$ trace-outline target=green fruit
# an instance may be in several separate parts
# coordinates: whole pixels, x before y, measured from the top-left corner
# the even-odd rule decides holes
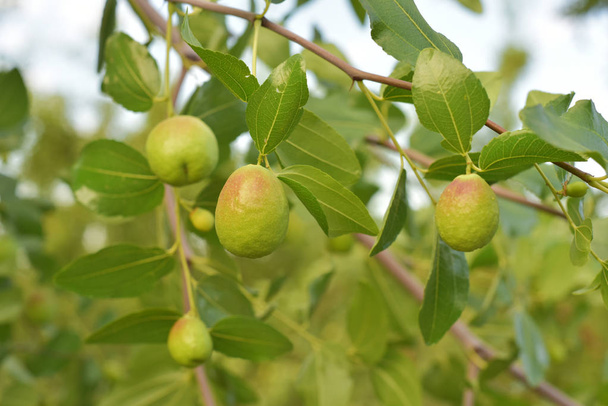
[[[281,183],[273,173],[264,167],[256,165],[249,165],[237,169],[229,178],[225,184],[219,196],[215,214],[216,232],[223,247],[235,255],[250,258],[260,258],[273,252],[283,241],[287,232],[289,219],[289,211],[288,202]]]
[[[585,196],[585,193],[586,195],[588,189],[588,185],[584,182],[576,181],[577,182],[568,183],[566,187],[566,192],[567,196],[575,197],[579,198]]]
[[[41,324],[46,323],[52,320],[56,314],[57,310],[57,303],[55,298],[49,290],[43,289],[38,289],[31,293],[26,300],[24,309],[24,313],[27,319],[36,324]]]
[[[203,363],[210,358],[213,349],[213,345],[211,337],[204,322],[197,316],[190,314],[186,314],[177,321],[173,326],[170,331],[168,339],[168,348],[171,355],[174,360],[181,365],[188,367],[195,367]]]
[[[191,116],[176,116],[167,119],[158,124],[149,134],[146,143],[146,152],[151,169],[159,177],[162,182],[175,186],[182,186],[198,182],[210,174],[216,166],[218,161],[218,145],[213,131],[199,118]]]
[[[208,210],[200,208],[196,208],[191,211],[189,217],[192,224],[196,229],[202,232],[208,232],[212,230],[214,225],[214,215]]]
[[[437,204],[435,214],[435,220],[441,238],[453,249],[466,252],[481,248],[491,241],[498,227],[499,221],[499,209],[496,196],[488,184],[478,174],[470,174],[457,176],[445,189],[441,195]]]
[[[330,251],[335,252],[345,253],[350,251],[354,243],[353,237],[349,233],[344,235],[329,239],[327,246]]]

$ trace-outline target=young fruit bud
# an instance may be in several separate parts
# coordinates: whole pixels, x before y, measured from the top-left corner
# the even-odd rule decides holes
[[[567,184],[566,188],[566,192],[567,196],[580,198],[581,197],[585,196],[585,193],[586,195],[588,189],[588,185],[584,182],[576,181],[577,182],[572,182]]]
[[[351,234],[347,234],[328,239],[327,247],[329,251],[340,253],[344,253],[349,252],[354,244],[354,240]]]
[[[214,226],[214,215],[208,210],[200,208],[196,208],[191,211],[189,217],[192,224],[196,229],[202,232],[208,232],[212,230]]]
[[[249,165],[237,169],[229,178],[225,184],[219,196],[215,213],[216,231],[222,246],[235,255],[250,258],[260,258],[273,252],[284,239],[287,232],[289,216],[289,209],[287,199],[281,183],[272,172],[262,166],[254,165]]]
[[[173,326],[170,331],[168,339],[168,348],[171,355],[174,360],[181,365],[188,367],[195,367],[205,362],[211,355],[213,348],[212,340],[206,326],[198,316],[186,314],[177,321]]]
[[[218,145],[214,133],[203,121],[196,117],[190,116],[174,116],[159,123],[149,134],[146,143],[146,152],[151,169],[159,177],[162,182],[175,186],[182,186],[198,182],[211,173],[218,163]]]
[[[435,219],[439,234],[446,244],[455,250],[468,252],[482,247],[491,241],[498,227],[499,219],[499,208],[495,194],[488,184],[477,174],[471,174],[457,176],[445,189],[441,195],[437,204],[435,214]]]

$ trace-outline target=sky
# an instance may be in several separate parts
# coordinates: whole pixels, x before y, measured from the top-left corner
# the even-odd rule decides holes
[[[500,51],[509,43],[529,51],[530,61],[513,92],[514,111],[518,111],[524,104],[528,91],[534,89],[557,93],[576,92],[575,100],[592,98],[598,111],[608,118],[608,12],[576,19],[562,17],[561,12],[568,2],[564,0],[483,0],[484,12],[480,15],[470,12],[454,0],[417,0],[416,4],[429,24],[459,46],[464,56],[464,63],[474,71],[489,71],[498,69]],[[0,0],[0,68],[20,67],[31,93],[51,95],[59,93],[68,98],[72,121],[82,133],[92,132],[99,124],[99,105],[111,100],[100,92],[101,75],[96,72],[97,38],[104,0]],[[319,28],[326,41],[336,43],[354,66],[367,71],[384,75],[390,74],[396,62],[371,39],[368,19],[362,26],[355,18],[348,0],[312,0],[288,22],[288,28],[307,38],[312,38],[314,25]],[[147,36],[125,0],[118,0],[118,27],[139,41],[145,41]],[[117,107],[119,114],[115,126],[115,138],[122,138],[141,124],[144,116]],[[270,20],[278,20],[297,0],[285,0],[283,4],[272,5],[268,15]],[[201,72],[188,76],[181,99],[182,103],[191,89],[203,82],[207,76]],[[164,45],[162,40],[156,40],[150,49],[160,66],[164,66]],[[221,4],[248,9],[250,0],[221,0]],[[246,22],[232,17],[228,19],[230,27],[241,30]],[[153,5],[164,12],[164,1],[151,0]],[[173,55],[172,65],[178,70],[177,56]],[[265,3],[261,0],[256,0],[260,11]],[[380,85],[368,84],[373,91]],[[291,50],[298,53],[299,47],[294,45]]]

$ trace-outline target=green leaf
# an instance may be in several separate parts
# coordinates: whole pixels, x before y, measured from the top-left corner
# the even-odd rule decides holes
[[[347,319],[347,330],[353,346],[356,352],[362,359],[368,363],[373,364],[379,361],[383,356],[386,350],[389,328],[387,314],[383,299],[379,292],[370,284],[364,281],[360,281],[356,292],[349,308]]]
[[[0,325],[3,324],[10,323],[18,319],[22,311],[23,305],[23,297],[21,290],[14,286],[4,289],[0,289]]]
[[[467,304],[469,287],[468,268],[464,253],[452,249],[437,236],[433,257],[431,274],[425,288],[423,303],[419,315],[419,323],[422,334],[427,345],[438,342],[443,336],[458,319]]]
[[[541,332],[534,321],[524,310],[515,313],[514,318],[515,339],[519,350],[519,356],[522,362],[525,375],[530,385],[534,387],[541,383],[544,378],[545,372],[549,365],[550,360],[543,340]]]
[[[556,94],[535,90],[531,90],[528,94],[526,101],[525,107],[532,107],[539,104],[546,107],[554,113],[558,115],[564,114],[568,109],[574,96],[574,92],[567,94]]]
[[[48,342],[44,346],[41,351],[33,355],[28,359],[27,364],[28,369],[36,376],[49,376],[63,369],[72,361],[78,359],[78,353],[81,347],[80,337],[73,330],[58,330]]]
[[[601,277],[599,278],[600,280],[599,288],[605,307],[608,308],[608,262],[602,262],[601,265],[602,265],[602,269],[600,273]]]
[[[413,103],[412,95],[412,91],[383,84],[381,87],[381,95],[383,99],[393,101],[409,103]],[[406,81],[411,82],[414,74],[413,66],[411,64],[403,62],[399,62],[391,74],[390,77]]]
[[[285,166],[300,164],[313,166],[323,171],[345,186],[355,183],[361,177],[361,168],[357,157],[344,138],[325,122],[313,113],[305,109],[300,121],[295,129],[288,138],[277,147],[276,152],[281,162]]]
[[[480,0],[458,0],[458,2],[468,9],[478,14],[480,14],[483,12],[483,8],[482,4]]]
[[[332,270],[319,276],[312,281],[308,289],[310,298],[309,313],[309,317],[311,317],[316,309],[323,295],[326,291],[335,273],[336,272]]]
[[[354,232],[359,232],[375,236],[378,232],[378,228],[361,201],[350,191],[328,175],[316,168],[304,165],[295,165],[285,169],[276,176],[291,188],[310,211],[309,207],[306,202],[313,196],[321,207],[328,224],[326,234],[331,237]],[[317,212],[311,211],[320,226],[324,228]],[[302,193],[304,188],[309,193]]]
[[[131,216],[140,214],[151,210],[161,203],[164,195],[163,184],[150,169],[148,162],[138,151],[120,142],[109,140],[98,140],[90,143],[85,146],[73,168],[73,177],[72,188],[78,201],[92,211],[105,216]]]
[[[372,38],[389,54],[401,61],[415,65],[419,54],[424,48],[433,48],[452,56],[458,60],[462,60],[462,55],[458,47],[441,34],[432,29],[422,16],[412,0],[359,0],[370,16],[372,31]]]
[[[296,386],[304,401],[304,406],[345,406],[349,405],[351,394],[353,387],[353,381],[350,375],[349,363],[345,353],[342,349],[336,346],[325,346],[320,350],[311,352],[304,361],[297,380]]]
[[[171,329],[175,322],[180,318],[181,314],[173,310],[163,309],[148,309],[139,312],[130,314],[107,324],[93,333],[86,339],[86,343],[123,344],[156,343],[166,343]]]
[[[403,228],[407,219],[408,207],[406,189],[406,172],[403,168],[400,172],[389,207],[385,214],[381,231],[374,245],[371,250],[369,255],[373,256],[389,247],[395,240]]]
[[[366,12],[362,5],[361,6],[360,0],[350,0],[352,8],[361,24],[363,24],[365,20]]]
[[[257,361],[272,359],[292,350],[292,344],[285,336],[272,327],[254,318],[241,316],[230,316],[219,321],[210,331],[214,345],[214,349],[228,356]]]
[[[580,100],[564,114],[560,116],[554,109],[540,105],[524,108],[520,113],[520,117],[525,125],[531,129],[541,138],[550,144],[563,150],[574,152],[585,157],[591,157],[605,168],[608,161],[608,123],[596,110],[592,100]]]
[[[325,82],[331,86],[336,86],[340,88],[349,89],[353,83],[352,79],[340,69],[311,51],[304,49],[302,53],[308,71],[312,71],[320,81]],[[317,40],[315,40],[314,43],[327,51],[343,60],[348,62],[349,61],[336,45]]]
[[[24,123],[28,116],[29,112],[29,101],[26,87],[20,72],[18,69],[15,68],[9,71],[0,71],[0,89],[3,89],[0,93],[0,137],[4,131],[14,131],[16,127]]]
[[[466,173],[466,159],[461,155],[449,155],[449,156],[435,160],[429,167],[427,173],[425,173],[425,178],[431,179],[451,181],[457,176]],[[470,153],[469,155],[474,164],[478,164],[480,153]],[[487,181],[491,182],[487,177],[493,173],[482,172],[478,174]]]
[[[468,152],[471,148],[471,141],[474,134],[483,127],[488,118],[490,105],[490,100],[478,77],[458,60],[434,49],[425,49],[420,53],[413,79],[412,95],[415,107],[421,124],[432,131],[439,132],[444,138],[443,146],[447,149],[462,154]]]
[[[113,32],[115,27],[116,15],[116,8],[117,0],[106,0],[104,8],[100,27],[98,49],[98,54],[97,71],[100,72],[103,66],[105,57],[105,53],[106,41]]]
[[[55,283],[61,287],[75,292],[85,296],[98,297],[134,297],[152,288],[159,279],[170,272],[174,267],[174,258],[164,250],[159,248],[142,248],[131,245],[115,245],[101,250],[96,253],[81,257],[58,272],[55,277]]]
[[[0,400],[3,406],[36,406],[40,405],[40,397],[39,392],[34,385],[17,382],[13,382],[10,386],[6,385],[3,389],[2,394],[0,394]]]
[[[420,379],[418,375],[416,366],[411,359],[395,348],[389,348],[382,361],[371,370],[371,378],[374,389],[383,406],[422,406],[422,387]]]
[[[212,327],[220,320],[232,315],[238,315],[254,317],[254,312],[251,304],[248,299],[244,296],[235,282],[221,275],[213,275],[200,280],[197,291],[197,304],[201,317],[207,326]]]
[[[591,247],[590,247],[593,236],[592,222],[590,218],[586,218],[581,225],[576,226],[573,230],[574,236],[570,249],[570,258],[572,263],[577,266],[583,266],[587,261]]]
[[[602,283],[602,279],[604,276],[605,271],[603,265],[603,269],[600,271],[589,285],[585,287],[572,292],[573,295],[582,295],[587,294],[596,290],[600,289]]]
[[[487,93],[490,101],[490,110],[491,112],[500,94],[503,85],[502,80],[501,72],[484,71],[482,72],[474,72],[476,76],[480,81]]]
[[[258,56],[270,69],[274,68],[290,57],[290,41],[285,37],[267,29],[261,29],[258,34]]]
[[[156,62],[145,47],[137,42],[127,35],[119,32],[113,34],[107,39],[105,53],[106,71],[101,90],[111,96],[113,100],[129,110],[137,112],[147,111],[153,106],[155,97],[159,94],[161,84],[160,73]]]
[[[517,131],[504,133],[493,139],[482,149],[478,165],[489,178],[496,179],[499,175],[501,179],[512,176],[528,168],[535,163],[539,163],[559,161],[582,161],[586,160],[578,154],[562,150],[553,146],[540,138],[534,133],[526,129]],[[490,175],[489,172],[499,172],[495,175]]]
[[[241,60],[232,55],[205,49],[195,37],[190,28],[187,14],[184,18],[181,30],[182,37],[207,65],[212,74],[223,84],[237,97],[243,101],[247,101],[259,87],[257,79],[250,71],[246,64]]]
[[[304,62],[301,55],[294,55],[273,70],[268,78],[250,98],[246,111],[246,120],[251,135],[259,152],[263,154],[269,154],[295,129],[303,113],[303,107],[308,99],[308,92]]]

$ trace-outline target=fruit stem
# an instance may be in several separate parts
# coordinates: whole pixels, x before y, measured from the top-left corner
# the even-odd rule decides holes
[[[368,89],[362,81],[357,81],[358,86],[365,95],[368,101],[376,113],[382,125],[400,154],[408,163],[414,172],[419,182],[429,197],[434,206],[437,203],[433,196],[421,177],[418,168],[403,150],[396,139],[385,118],[374,101],[372,92]]]
[[[172,17],[175,7],[174,3],[168,2],[168,13],[166,33],[166,56],[164,77],[165,87],[165,96],[167,100],[167,116],[170,117],[174,116],[173,104],[171,96],[170,87],[170,53],[172,46],[172,34],[173,30],[172,25]]]
[[[182,238],[182,222],[180,216],[180,198],[176,189],[173,189],[174,197],[176,202],[175,207],[175,216],[176,220],[175,235],[177,249],[180,260],[185,288],[184,293],[187,297],[187,301],[189,306],[188,313],[198,316],[198,311],[194,299],[190,269],[185,253]]]

